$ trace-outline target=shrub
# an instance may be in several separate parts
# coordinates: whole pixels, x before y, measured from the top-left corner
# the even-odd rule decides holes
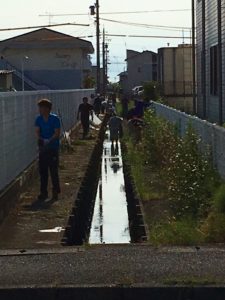
[[[169,200],[174,213],[178,216],[184,216],[188,215],[194,217],[205,214],[210,206],[210,199],[213,193],[213,187],[217,184],[216,173],[210,163],[209,157],[201,153],[199,149],[200,142],[199,138],[190,125],[183,140],[180,140],[179,144],[170,161],[170,165],[167,171],[167,175],[169,195]]]
[[[210,213],[208,217],[204,222],[201,227],[201,231],[204,233],[206,242],[211,242],[224,243],[225,241],[225,214],[223,213],[219,213],[214,211]]]
[[[225,184],[221,184],[217,191],[215,193],[212,199],[212,202],[215,209],[218,213],[222,213],[225,214]]]
[[[150,240],[153,244],[158,245],[179,245],[183,246],[196,245],[202,242],[204,238],[203,234],[197,229],[197,225],[195,221],[191,219],[185,219],[181,220],[173,220],[163,224],[158,224],[154,226],[153,227],[150,231]]]
[[[158,82],[154,81],[148,81],[150,82],[145,82],[143,86],[144,90],[144,98],[148,99],[149,100],[157,101],[157,100],[162,98],[160,98],[161,92],[161,87]]]
[[[155,113],[151,109],[145,113],[145,123],[146,125],[143,131],[143,147],[145,154],[146,159],[146,163],[152,168],[159,170],[165,167],[168,163],[173,152],[176,151],[175,146],[177,143],[178,137],[175,130],[175,127],[171,124],[160,118],[156,117]]]

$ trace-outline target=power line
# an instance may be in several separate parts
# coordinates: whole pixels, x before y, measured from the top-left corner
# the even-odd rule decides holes
[[[117,37],[134,38],[155,38],[160,39],[158,38],[165,39],[191,39],[190,35],[189,37],[185,36],[184,37],[180,36],[171,36],[155,35],[132,35],[116,34],[106,34],[106,36],[113,37]]]
[[[129,14],[139,14],[154,13],[179,12],[188,12],[192,10],[188,9],[171,9],[169,10],[155,10],[137,11],[133,11],[115,12],[101,12],[101,15],[112,15]],[[66,13],[62,14],[42,14],[38,16],[43,17],[55,17],[74,16],[85,16],[89,14],[87,13],[75,13],[67,14],[69,13]]]
[[[0,27],[0,31],[7,31],[24,30],[29,29],[46,28],[52,27],[67,26],[90,26],[89,24],[85,24],[69,23],[60,23],[62,24],[46,25],[33,26],[21,27],[7,28],[3,28],[1,29]]]
[[[180,27],[176,26],[160,25],[154,25],[150,24],[136,23],[123,21],[113,20],[109,19],[101,18],[101,20],[109,22],[121,24],[133,26],[142,27],[164,29],[171,29],[180,31],[181,30],[186,30],[190,31],[192,29],[189,27]]]

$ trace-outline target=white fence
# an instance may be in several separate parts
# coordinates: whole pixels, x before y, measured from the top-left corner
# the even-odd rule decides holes
[[[35,160],[37,156],[37,145],[34,132],[34,124],[37,113],[37,101],[41,98],[46,97],[53,101],[53,112],[57,113],[59,109],[63,119],[65,130],[71,129],[76,123],[76,116],[79,104],[81,103],[83,97],[86,96],[90,97],[94,90],[69,90],[67,91],[46,91],[24,92],[18,92],[0,93],[0,191],[5,187]]]
[[[208,122],[200,119],[196,117],[188,115],[182,112],[178,111],[174,109],[158,103],[153,103],[154,108],[157,114],[162,117],[175,124],[177,124],[180,131],[181,136],[184,135],[189,124],[192,124],[192,126],[196,131],[199,135],[202,140],[202,144],[206,147],[210,146],[212,151],[213,161],[215,167],[219,172],[221,176],[225,179],[225,129]]]

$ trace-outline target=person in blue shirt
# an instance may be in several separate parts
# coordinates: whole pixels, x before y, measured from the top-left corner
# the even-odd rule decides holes
[[[37,200],[44,201],[48,199],[48,184],[49,170],[51,175],[52,185],[52,200],[57,200],[60,192],[60,187],[58,169],[59,160],[60,132],[61,125],[60,120],[57,115],[51,113],[52,108],[52,104],[50,100],[46,99],[43,99],[38,102],[38,104],[40,115],[36,119],[35,124],[37,140],[38,140],[39,154],[39,162],[40,184],[40,194]]]

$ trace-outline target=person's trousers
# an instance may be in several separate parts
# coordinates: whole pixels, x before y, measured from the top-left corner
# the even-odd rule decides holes
[[[87,137],[88,133],[89,135],[90,125],[90,121],[88,120],[81,120],[81,122],[83,130],[83,136],[84,138]]]
[[[41,194],[46,195],[48,194],[48,185],[49,171],[50,173],[52,182],[53,192],[54,193],[60,193],[60,187],[58,170],[59,164],[59,151],[57,150],[52,149],[48,149],[44,151],[40,151],[39,156],[39,163],[40,183],[40,188]]]

